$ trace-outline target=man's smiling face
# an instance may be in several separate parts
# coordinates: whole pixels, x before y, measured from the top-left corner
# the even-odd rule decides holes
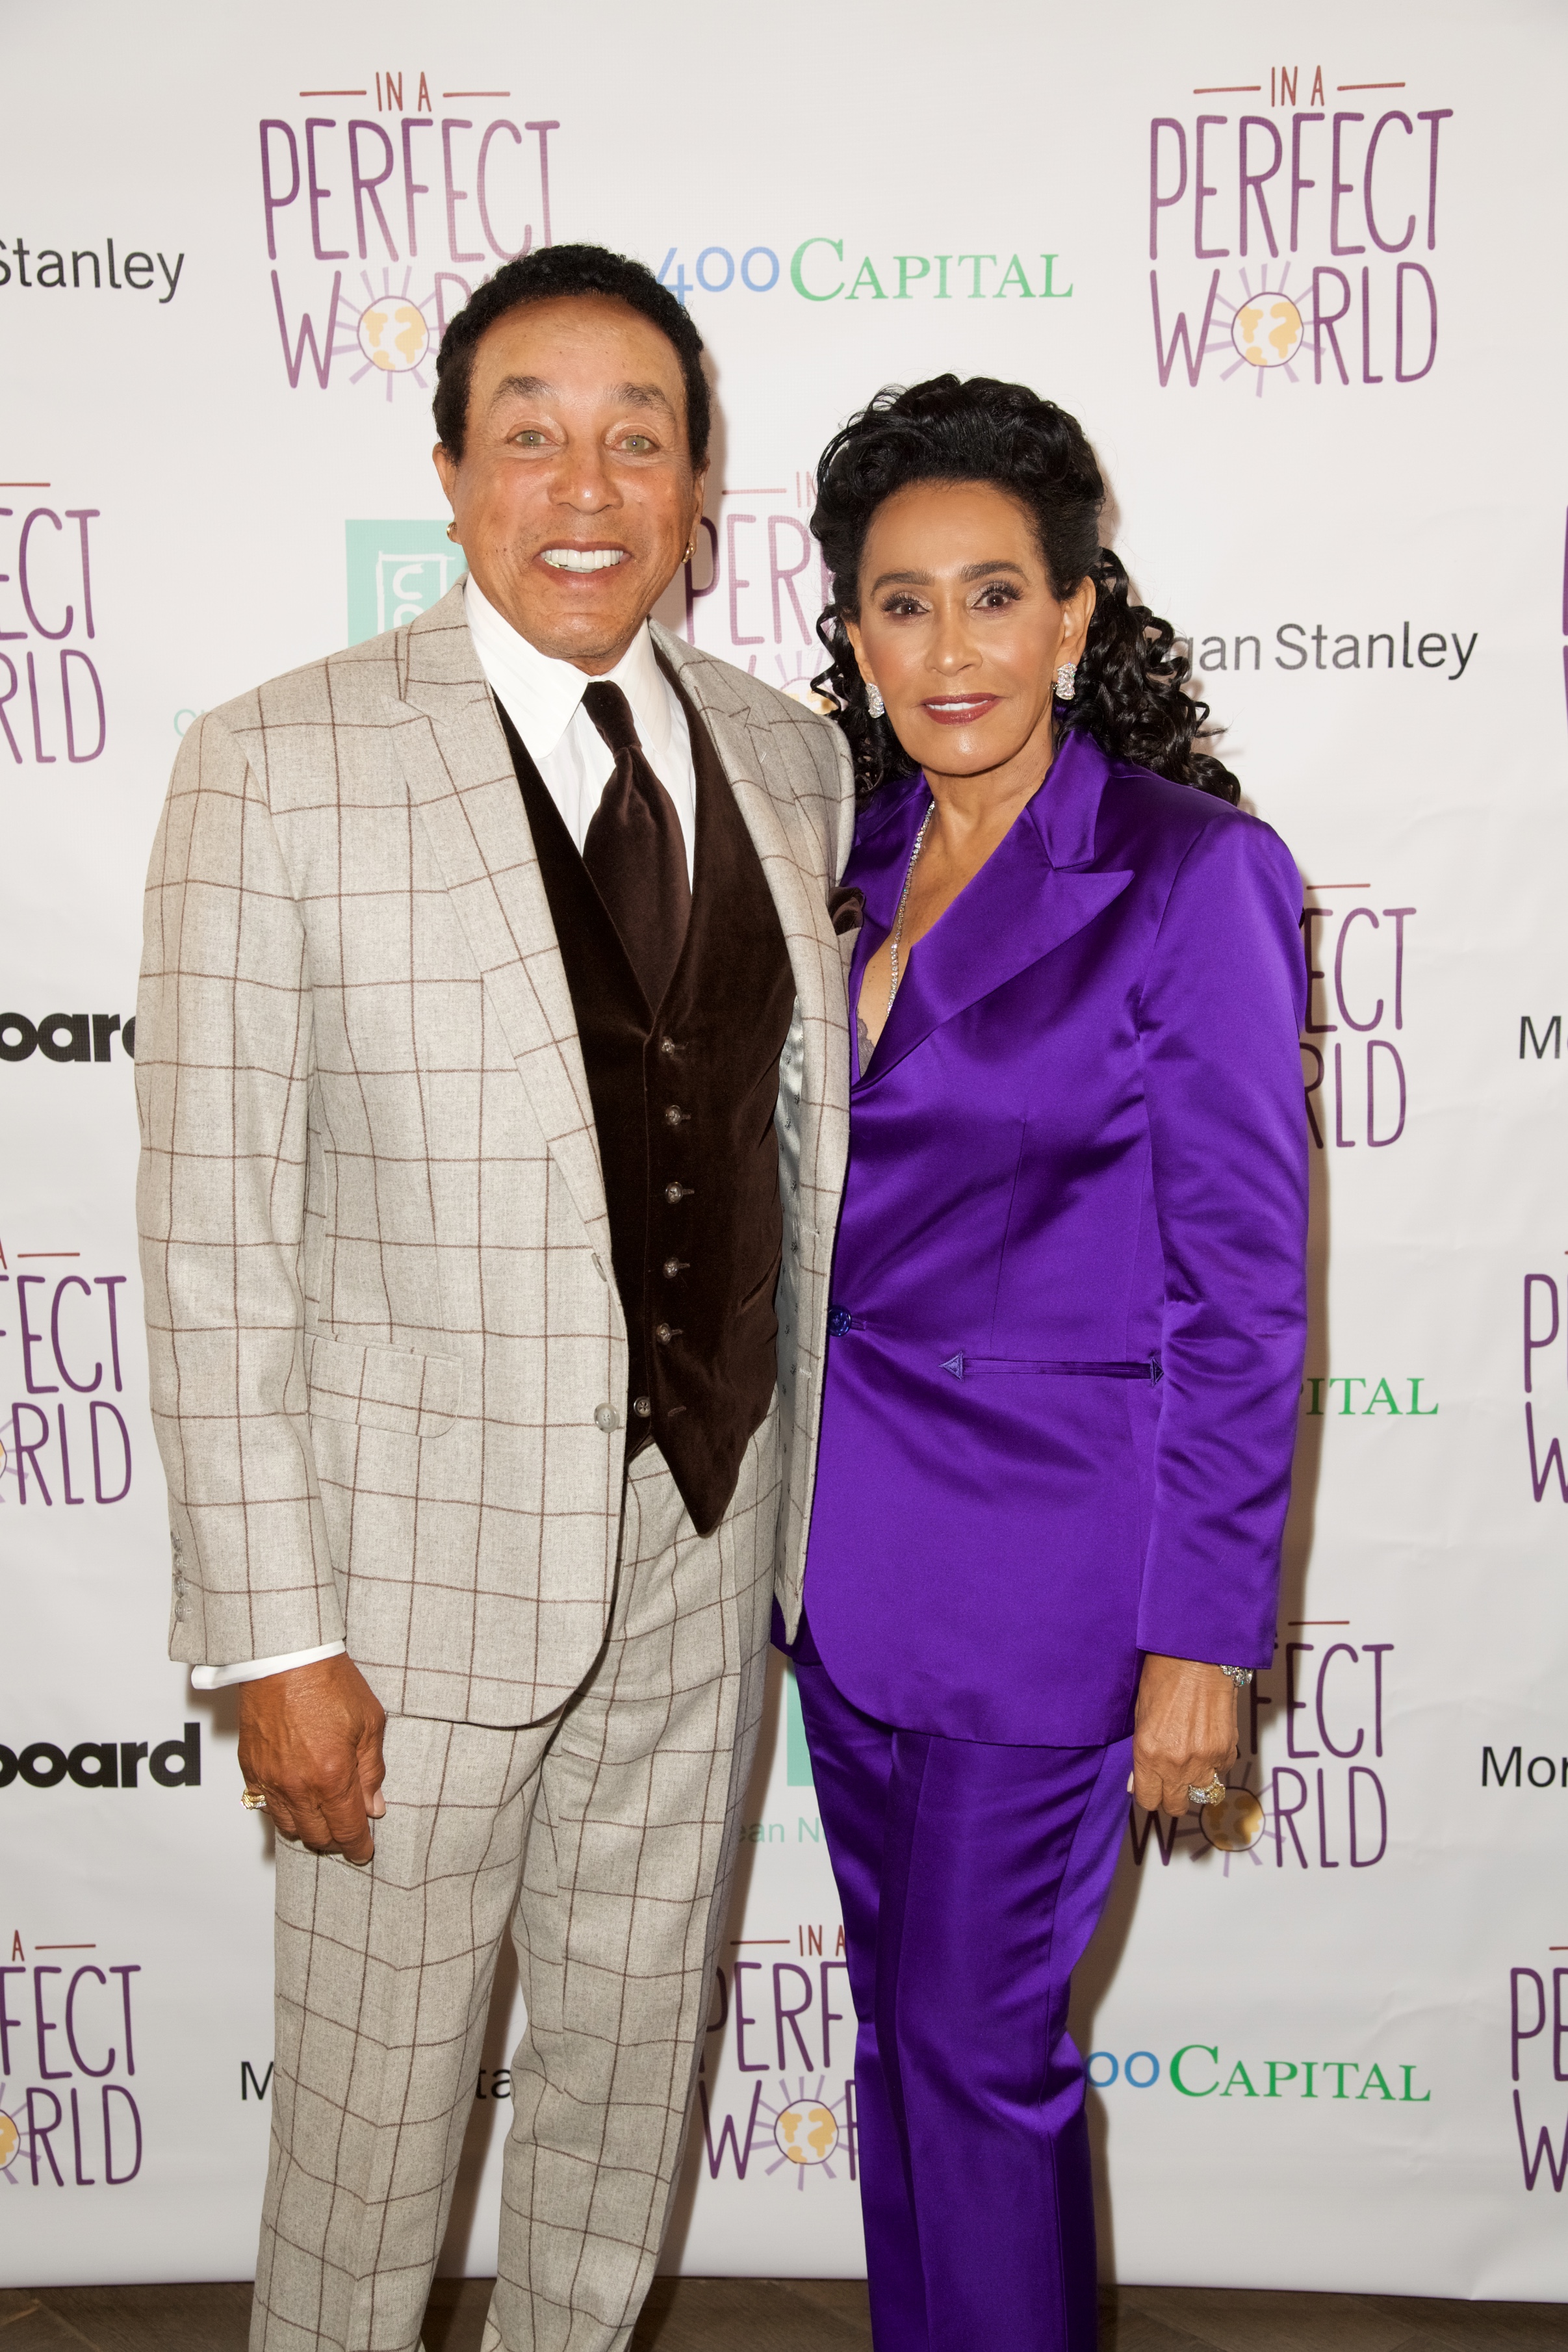
[[[486,599],[537,648],[597,676],[613,667],[674,576],[697,528],[704,479],[690,463],[681,361],[659,328],[621,302],[596,295],[542,300],[506,313],[486,331],[474,352],[463,457],[438,446],[434,457],[471,572]]]

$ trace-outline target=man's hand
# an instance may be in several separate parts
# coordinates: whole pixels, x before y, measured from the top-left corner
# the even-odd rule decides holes
[[[1222,1777],[1238,1755],[1236,1685],[1214,1665],[1151,1653],[1145,1659],[1136,1705],[1132,1788],[1138,1803],[1150,1812],[1161,1808],[1176,1817],[1189,1810],[1188,1786],[1206,1787],[1216,1771]]]
[[[340,1855],[355,1864],[369,1863],[375,1850],[370,1822],[384,1816],[382,1738],[385,1713],[351,1659],[342,1654],[238,1685],[239,1762],[247,1787],[266,1793],[267,1813],[279,1833],[321,1854]]]

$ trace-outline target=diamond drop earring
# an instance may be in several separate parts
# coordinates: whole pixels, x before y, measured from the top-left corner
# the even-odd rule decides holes
[[[1055,678],[1055,698],[1067,703],[1075,698],[1076,664],[1067,660],[1059,666]]]
[[[883,695],[874,683],[867,682],[865,690],[868,713],[873,720],[885,717],[885,704]]]

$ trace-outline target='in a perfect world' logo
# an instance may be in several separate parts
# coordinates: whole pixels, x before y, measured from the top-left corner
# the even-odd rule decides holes
[[[1401,386],[1425,380],[1437,362],[1439,336],[1437,264],[1442,131],[1454,109],[1414,103],[1406,82],[1354,59],[1332,67],[1258,66],[1243,83],[1210,79],[1194,87],[1180,111],[1151,120],[1148,154],[1150,287],[1155,362],[1160,386],[1218,381],[1262,394],[1267,383]]]
[[[272,298],[287,383],[298,391],[311,378],[324,391],[334,380],[393,394],[400,381],[431,396],[434,358],[446,321],[497,265],[550,242],[549,139],[560,122],[537,112],[522,120],[512,89],[440,88],[426,71],[377,68],[359,87],[299,89],[297,110],[260,121],[260,194]]]
[[[1228,1777],[1233,1796],[1223,1809],[1195,1809],[1177,1820],[1128,1804],[1132,1863],[1141,1869],[1153,1843],[1165,1868],[1179,1850],[1196,1862],[1218,1848],[1226,1879],[1249,1858],[1252,1865],[1287,1872],[1375,1868],[1389,1853],[1390,1814],[1387,1787],[1386,1662],[1396,1644],[1360,1636],[1350,1621],[1291,1621],[1271,1667],[1256,1673],[1239,1710],[1239,1759]],[[1261,1756],[1262,1735],[1272,1729],[1270,1763]]]
[[[0,1963],[0,2179],[12,2187],[91,2188],[126,2186],[139,2175],[143,2160],[143,2122],[131,2084],[136,2074],[132,1979],[142,1972],[140,1963],[99,1964],[97,1941],[36,1942],[29,1955],[20,1932],[12,1932],[9,1963]]]
[[[1511,2011],[1511,2097],[1525,2191],[1532,2192],[1544,2174],[1552,2191],[1560,2195],[1568,2178],[1568,2115],[1564,2116],[1559,2146],[1555,2116],[1563,2110],[1562,2085],[1568,2081],[1568,2012],[1563,1998],[1568,1966],[1523,1966],[1510,1969]],[[1562,1946],[1551,1948],[1553,1954],[1568,1949]]]
[[[1310,1133],[1317,1150],[1385,1149],[1400,1141],[1406,1133],[1409,1104],[1406,1068],[1406,926],[1418,913],[1415,906],[1385,906],[1368,901],[1365,884],[1309,884],[1301,918],[1308,976],[1307,1018],[1301,1044]]]
[[[803,2190],[810,2178],[853,2182],[859,2170],[854,2079],[842,2072],[847,2055],[852,2063],[853,2022],[841,1929],[835,1957],[822,1955],[823,1931],[801,1927],[794,1938],[802,1959],[779,1962],[739,1958],[716,1970],[715,2000],[699,2074],[698,2105],[708,2176],[746,2180],[758,2173]],[[761,1938],[771,1947],[789,1946],[789,1937]],[[731,2073],[741,2079],[727,2088]]]
[[[91,645],[98,635],[94,614],[91,525],[100,519],[100,509],[66,505],[49,481],[17,484],[19,490],[51,492],[58,505],[42,501],[0,506],[0,637],[10,650],[0,650],[0,761],[34,766],[88,764],[102,756],[107,741],[106,698]]]
[[[116,1397],[123,1393],[120,1290],[128,1281],[125,1274],[86,1272],[80,1250],[16,1250],[14,1265],[0,1242],[0,1303],[6,1316],[0,1336],[13,1350],[6,1410],[0,1429],[0,1504],[46,1508],[121,1503],[131,1490],[132,1455],[130,1430]]]
[[[1532,1496],[1537,1505],[1551,1493],[1568,1505],[1568,1469],[1564,1465],[1564,1440],[1568,1433],[1568,1408],[1564,1402],[1563,1373],[1568,1362],[1563,1340],[1568,1329],[1568,1281],[1562,1283],[1554,1273],[1534,1270],[1524,1275],[1522,1294],[1524,1422]]]

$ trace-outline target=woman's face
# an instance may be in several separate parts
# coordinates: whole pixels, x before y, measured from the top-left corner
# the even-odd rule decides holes
[[[1058,665],[1081,658],[1094,600],[1093,583],[1085,580],[1063,603],[1054,595],[1030,517],[1014,499],[990,484],[923,482],[894,494],[875,511],[864,545],[859,585],[860,617],[845,625],[863,677],[879,688],[899,742],[929,775],[978,776],[1025,757],[1050,765],[1053,684]]]

